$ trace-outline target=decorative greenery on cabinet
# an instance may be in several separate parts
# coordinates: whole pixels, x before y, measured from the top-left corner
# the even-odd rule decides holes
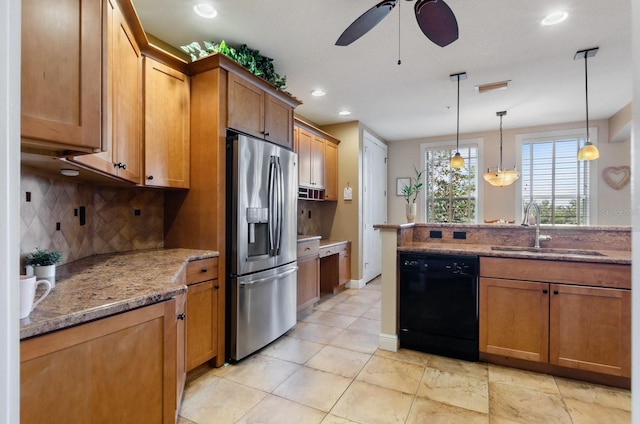
[[[273,64],[273,59],[260,54],[258,50],[251,49],[245,43],[236,49],[227,45],[223,39],[219,44],[211,42],[204,41],[204,50],[197,41],[180,47],[190,55],[193,61],[216,53],[220,53],[230,58],[248,70],[255,75],[265,80],[279,90],[283,90],[286,86],[286,76],[281,76],[275,72],[275,68]]]

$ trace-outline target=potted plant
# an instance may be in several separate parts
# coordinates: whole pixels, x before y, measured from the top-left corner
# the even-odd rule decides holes
[[[413,168],[415,175],[413,180],[414,182],[404,186],[402,190],[403,195],[406,201],[406,213],[407,221],[411,223],[415,222],[415,218],[417,209],[416,200],[420,191],[423,188],[422,177],[424,171],[418,171],[414,164]]]
[[[52,289],[55,285],[55,265],[60,262],[62,258],[62,253],[59,251],[36,248],[36,250],[28,254],[25,258],[25,265],[33,267],[33,271],[36,277],[47,280],[51,283]]]

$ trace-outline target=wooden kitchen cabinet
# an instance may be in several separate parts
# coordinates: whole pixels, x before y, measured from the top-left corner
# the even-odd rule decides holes
[[[150,186],[176,188],[189,188],[190,176],[190,87],[188,77],[182,73],[145,56],[145,73],[144,96],[145,124],[144,151],[145,175],[144,184]]]
[[[22,3],[21,72],[21,136],[23,145],[53,150],[61,154],[69,151],[91,153],[101,151],[102,51],[102,0],[68,0],[52,2],[26,0]]]
[[[174,299],[22,341],[20,345],[20,396],[21,406],[20,415],[22,424],[143,422],[148,423],[175,423],[177,410],[176,347],[179,343],[176,322],[176,302]]]
[[[183,394],[186,382],[186,326],[185,322],[186,316],[186,300],[187,296],[186,292],[176,296],[175,305],[176,327],[176,414],[181,404]]]
[[[297,249],[297,262],[298,266],[297,279],[297,310],[298,312],[311,306],[320,299],[320,269],[319,246],[319,239],[298,242]]]
[[[351,242],[347,242],[341,249],[339,255],[339,266],[338,264],[339,272],[339,279],[338,279],[340,287],[345,287],[345,284],[351,280]]]
[[[629,265],[546,261],[540,260],[481,257],[480,262],[480,351],[489,354],[549,364],[560,367],[626,378],[630,377],[631,327],[631,275]],[[517,274],[521,279],[514,279]]]
[[[298,138],[299,179],[298,184],[301,187],[305,187],[320,190],[324,188],[324,151],[325,141],[319,137],[300,127]]]
[[[106,96],[103,100],[105,105],[103,152],[90,155],[76,156],[72,161],[102,172],[139,185],[142,181],[142,74],[143,68],[141,52],[132,32],[121,11],[117,2],[109,0],[105,4],[108,12],[104,15],[107,22],[106,52],[107,70],[105,84]]]
[[[338,145],[328,140],[325,140],[324,148],[324,175],[325,179],[324,188],[324,200],[329,201],[338,201]]]
[[[228,79],[228,108],[227,123],[228,127],[271,142],[293,149],[293,107],[264,90],[250,81],[235,73],[230,73]]]
[[[186,309],[186,368],[188,372],[218,355],[218,312],[219,294],[218,271],[218,258],[211,258],[189,262],[187,269],[187,277],[188,291]]]

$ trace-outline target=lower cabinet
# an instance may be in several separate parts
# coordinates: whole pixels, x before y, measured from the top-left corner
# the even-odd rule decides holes
[[[116,422],[175,423],[177,410],[176,395],[177,380],[176,374],[178,335],[176,320],[176,302],[174,299],[23,341],[20,345],[20,380],[21,423],[112,423]]]
[[[297,311],[304,310],[319,300],[320,296],[320,270],[319,247],[319,239],[299,242],[297,248],[298,253],[297,260],[298,265],[297,280]]]
[[[631,374],[631,293],[630,266],[605,264],[605,271],[599,272],[597,264],[591,264],[496,258],[481,258],[480,299],[480,352],[552,365],[578,370],[629,378]],[[527,275],[526,279],[515,280],[511,274],[519,270],[520,275]]]
[[[218,304],[219,300],[218,257],[190,262],[187,266],[187,281],[188,289],[186,307],[186,370],[189,371],[217,356],[218,348]]]
[[[321,294],[332,294],[345,289],[345,285],[350,279],[350,242],[345,242],[340,244],[329,247],[324,247],[320,249],[320,290]]]

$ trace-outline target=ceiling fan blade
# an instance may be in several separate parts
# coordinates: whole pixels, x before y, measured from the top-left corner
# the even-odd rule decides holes
[[[379,3],[367,11],[358,18],[344,31],[336,42],[336,45],[341,46],[346,46],[354,42],[378,24],[382,19],[386,17],[395,6],[398,0],[384,0]]]
[[[441,0],[418,0],[415,5],[415,13],[418,24],[423,33],[433,42],[443,48],[458,39],[458,26],[456,18],[453,12],[447,4]]]

